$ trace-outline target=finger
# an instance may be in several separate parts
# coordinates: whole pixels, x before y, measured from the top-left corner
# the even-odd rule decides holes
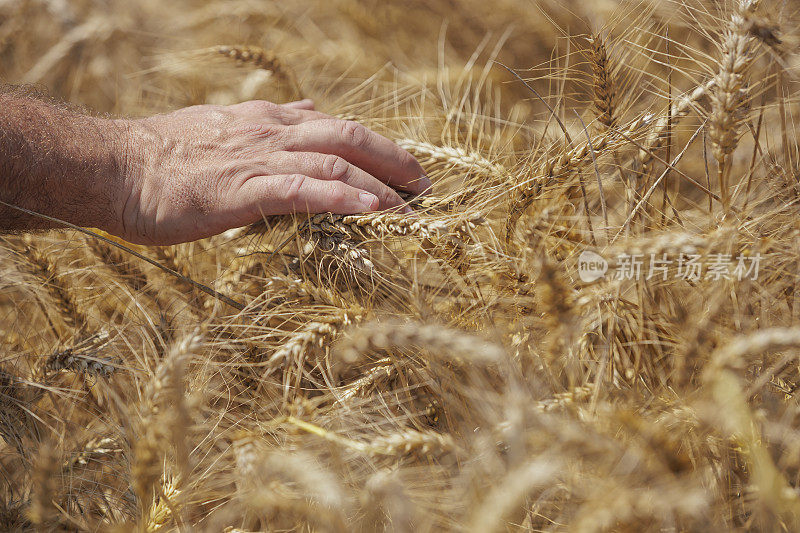
[[[407,213],[414,213],[404,202],[395,190],[381,182],[363,170],[351,164],[341,157],[331,154],[323,154],[312,152],[277,152],[270,155],[269,167],[270,173],[284,174],[297,173],[321,180],[340,181],[356,188],[370,192],[379,198],[378,210],[397,208]]]
[[[283,121],[284,125],[295,125],[307,122],[319,120],[332,120],[335,118],[330,115],[315,110],[314,103],[310,100],[305,100],[298,102],[293,102],[282,105],[293,112]],[[303,103],[308,101],[310,105]]]
[[[261,176],[249,179],[240,189],[240,201],[248,215],[249,223],[253,222],[268,214],[311,213],[329,212],[339,214],[353,214],[374,211],[378,208],[379,200],[374,194],[351,186],[339,181],[320,180],[299,174]]]
[[[299,109],[288,108],[293,112],[284,120],[283,124],[288,126],[300,124],[313,121],[328,120],[333,120],[331,116],[321,112],[313,110]]]
[[[289,108],[307,110],[311,111],[315,110],[314,102],[310,99],[304,99],[302,100],[281,104],[285,107]]]
[[[329,115],[313,110],[313,102],[304,100],[281,105],[261,100],[253,100],[229,106],[230,111],[257,123],[277,124],[290,126],[310,121],[333,119]],[[310,102],[310,107],[306,102]]]
[[[333,119],[326,119],[298,124],[287,128],[288,140],[285,149],[291,151],[328,153],[340,156],[387,184],[415,193],[424,193],[431,185],[421,166],[412,155],[384,137],[368,129],[357,122]]]

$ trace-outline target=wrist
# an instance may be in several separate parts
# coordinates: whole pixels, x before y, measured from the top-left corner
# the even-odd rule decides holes
[[[132,231],[127,220],[126,212],[130,210],[132,197],[139,186],[141,174],[141,163],[138,157],[134,120],[128,119],[102,119],[98,128],[102,141],[102,152],[99,156],[101,167],[105,169],[105,176],[95,182],[99,188],[95,193],[107,207],[106,216],[95,224],[96,227],[114,235],[125,237]]]
[[[52,183],[56,188],[52,193],[61,196],[53,199],[53,212],[57,217],[84,227],[93,227],[116,234],[120,221],[119,205],[125,186],[126,163],[125,158],[125,132],[120,121],[83,115],[73,115],[64,121],[61,143],[54,159],[53,165],[62,167],[52,174],[62,175]]]

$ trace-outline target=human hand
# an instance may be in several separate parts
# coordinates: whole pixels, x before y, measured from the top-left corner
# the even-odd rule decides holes
[[[314,110],[313,103],[307,100],[281,105],[259,100],[230,106],[201,105],[143,119],[113,121],[120,128],[124,157],[120,159],[121,187],[115,202],[119,227],[103,228],[133,243],[165,245],[195,240],[258,221],[266,215],[327,212],[347,214],[389,209],[411,212],[393,188],[419,194],[430,188],[430,182],[413,156],[385,138],[355,122],[336,119]]]

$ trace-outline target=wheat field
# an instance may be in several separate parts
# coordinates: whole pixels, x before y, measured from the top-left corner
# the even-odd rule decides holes
[[[97,115],[144,116],[195,104],[312,98],[320,111],[362,122],[415,154],[434,183],[431,195],[409,199],[416,217],[387,213],[277,217],[197,242],[162,248],[127,245],[150,262],[99,238],[70,230],[0,237],[0,473],[0,530],[5,531],[589,531],[797,531],[800,527],[800,222],[798,5],[784,0],[327,0],[172,0],[7,0],[0,2],[0,74],[4,83],[21,84]]]

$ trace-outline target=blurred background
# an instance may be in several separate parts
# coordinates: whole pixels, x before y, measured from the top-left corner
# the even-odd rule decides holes
[[[521,0],[433,0],[302,0],[289,2],[264,0],[160,1],[84,0],[6,0],[0,3],[0,78],[7,83],[37,84],[53,95],[102,113],[131,114],[152,112],[197,103],[231,103],[253,98],[289,99],[294,95],[282,93],[267,73],[237,68],[233,62],[202,52],[219,45],[254,45],[273,53],[282,66],[294,73],[305,97],[331,100],[372,76],[434,84],[443,77],[458,77],[464,67],[482,69],[492,57],[534,79],[541,94],[562,94],[566,104],[589,99],[586,61],[581,56],[581,35],[598,34],[636,40],[640,46],[626,49],[624,63],[657,76],[657,67],[643,57],[666,52],[662,38],[666,31],[678,42],[689,18],[714,20],[713,6],[694,10],[691,17],[681,16],[676,3],[656,2]],[[510,104],[532,99],[532,93],[497,66],[487,72]],[[691,44],[695,53],[710,49],[694,31]],[[646,78],[638,90],[661,91]],[[674,79],[677,85],[690,82]]]

